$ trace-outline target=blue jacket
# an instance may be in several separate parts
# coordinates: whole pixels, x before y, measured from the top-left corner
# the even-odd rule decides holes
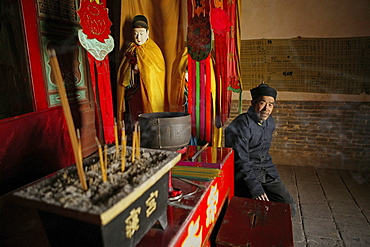
[[[276,127],[272,115],[262,124],[259,123],[258,117],[253,107],[250,107],[246,113],[241,114],[235,118],[229,126],[225,130],[225,143],[226,147],[232,147],[234,151],[235,157],[234,163],[235,167],[235,196],[243,196],[243,194],[249,195],[248,197],[256,198],[258,196],[265,193],[261,183],[265,181],[266,173],[274,179],[279,178],[278,172],[272,161],[269,151],[272,139],[272,134]]]

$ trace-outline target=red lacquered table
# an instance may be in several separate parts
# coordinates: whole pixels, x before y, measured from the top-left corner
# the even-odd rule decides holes
[[[209,181],[200,181],[188,179],[176,178],[172,178],[172,186],[176,189],[180,189],[184,195],[179,201],[171,201],[167,209],[168,225],[166,229],[161,229],[159,225],[152,228],[142,239],[137,246],[205,246],[209,245],[209,239],[219,217],[223,206],[226,206],[234,194],[234,185],[233,181],[234,175],[234,154],[231,148],[220,148],[208,147],[193,161],[189,158],[199,151],[199,147],[189,146],[188,150],[179,163],[183,162],[185,165],[194,166],[201,166],[205,164],[220,168],[221,170],[221,176]]]

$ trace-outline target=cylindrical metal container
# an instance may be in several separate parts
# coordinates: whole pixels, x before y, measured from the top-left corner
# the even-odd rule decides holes
[[[140,140],[141,147],[170,150],[177,150],[185,146],[189,143],[191,136],[191,119],[190,114],[182,112],[157,112],[155,113],[148,113],[139,115],[139,121],[141,136]]]

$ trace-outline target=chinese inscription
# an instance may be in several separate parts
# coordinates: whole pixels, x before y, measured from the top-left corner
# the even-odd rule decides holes
[[[129,215],[126,219],[125,221],[126,227],[126,237],[130,239],[131,238],[132,238],[136,231],[138,231],[140,227],[140,215],[142,211],[142,207],[138,207],[131,210]],[[145,213],[146,218],[149,218],[152,214],[157,208],[157,199],[159,195],[159,194],[158,190],[154,190],[156,191],[150,193],[148,198],[145,200],[145,204],[146,208]]]
[[[157,191],[151,193],[149,198],[147,199],[145,203],[146,203],[147,208],[146,213],[146,217],[148,217],[154,212],[157,207],[157,204],[156,199],[158,196],[158,190],[155,190]]]
[[[132,209],[129,216],[125,221],[126,225],[126,237],[128,238],[132,238],[132,237],[137,230],[138,230],[140,226],[139,224],[140,222],[139,215],[141,211],[141,209],[139,206],[138,208]]]
[[[216,219],[217,207],[219,195],[219,192],[217,188],[217,184],[214,185],[216,186],[211,186],[211,190],[207,200],[206,220],[206,225],[207,227],[213,223],[214,223]]]

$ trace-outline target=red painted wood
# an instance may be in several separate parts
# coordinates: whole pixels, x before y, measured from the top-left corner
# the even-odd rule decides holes
[[[265,201],[260,201],[251,199],[236,197],[232,197],[216,239],[216,243],[218,247],[257,246],[293,246],[293,240],[291,216],[290,208],[289,204]]]
[[[217,220],[225,203],[227,204],[234,193],[234,186],[233,182],[234,172],[234,154],[231,148],[217,148],[217,152],[212,152],[212,147],[208,147],[202,156],[206,159],[210,152],[214,157],[215,163],[219,161],[222,165],[216,164],[214,166],[222,166],[222,176],[207,182],[191,181],[205,187],[204,189],[182,181],[178,179],[174,179],[172,184],[174,188],[182,190],[184,196],[195,191],[193,196],[185,197],[176,204],[178,205],[168,206],[167,210],[168,218],[168,227],[163,230],[158,227],[153,227],[144,237],[137,246],[150,246],[154,247],[159,246],[194,246],[206,246],[210,243],[209,238],[215,226]],[[210,212],[212,208],[209,204],[214,202],[215,195],[218,196],[214,214],[215,217],[213,220],[208,216],[214,215]],[[194,244],[199,242],[200,245]],[[229,151],[225,154],[225,150]]]
[[[25,31],[25,36],[26,44],[29,60],[29,66],[31,82],[33,92],[34,96],[34,110],[36,111],[46,109],[49,107],[47,102],[45,84],[43,76],[42,61],[39,40],[39,32],[37,20],[37,10],[36,1],[22,0],[21,3],[23,15],[23,23]]]

